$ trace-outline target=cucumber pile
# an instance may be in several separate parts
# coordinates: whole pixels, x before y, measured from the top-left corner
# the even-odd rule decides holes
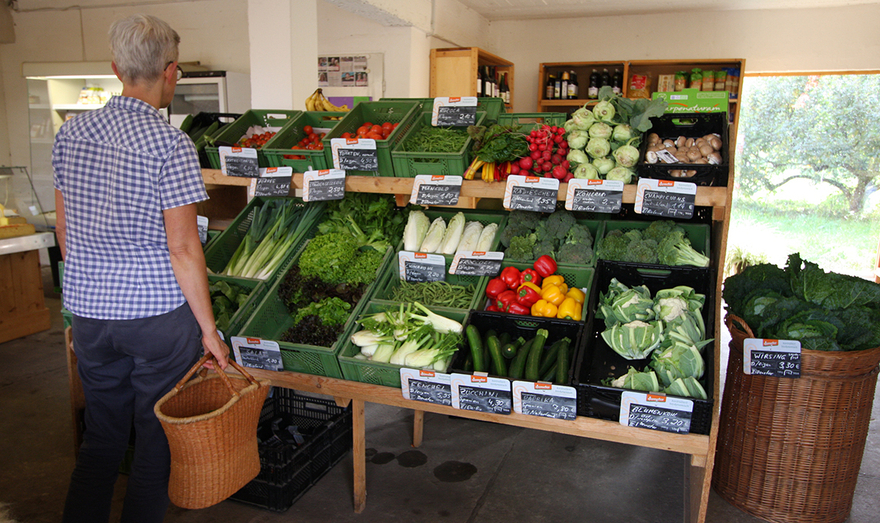
[[[487,372],[493,375],[515,380],[542,381],[563,385],[568,384],[568,374],[573,348],[570,338],[564,337],[551,344],[546,343],[549,333],[546,329],[538,329],[530,340],[521,336],[513,340],[508,332],[500,334],[490,329],[481,334],[476,326],[471,324],[465,329],[466,339],[469,349],[464,364],[464,370],[468,372]]]

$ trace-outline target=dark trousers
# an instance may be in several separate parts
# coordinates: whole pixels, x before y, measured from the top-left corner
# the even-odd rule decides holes
[[[131,426],[136,433],[134,456],[123,505],[122,522],[161,522],[169,505],[168,486],[170,455],[166,436],[153,410],[155,403],[175,385],[196,362],[202,353],[201,331],[187,303],[175,310],[155,317],[133,320],[98,320],[74,316],[72,321],[73,343],[85,397],[85,429],[65,504],[63,522],[108,522],[114,486],[121,462],[129,445]]]

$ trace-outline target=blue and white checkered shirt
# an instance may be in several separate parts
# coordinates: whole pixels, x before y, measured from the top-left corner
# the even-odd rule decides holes
[[[118,320],[145,318],[166,313],[182,305],[185,299],[172,270],[162,211],[208,199],[194,145],[184,133],[168,124],[154,107],[138,99],[116,95],[101,109],[78,116],[64,124],[56,137],[53,150],[54,186],[63,193],[66,222],[66,253],[63,292],[64,306],[76,315],[95,319]]]

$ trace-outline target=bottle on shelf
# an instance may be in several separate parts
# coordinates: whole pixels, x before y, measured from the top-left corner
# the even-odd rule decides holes
[[[587,92],[587,99],[597,99],[600,86],[600,75],[596,69],[592,69],[589,79],[589,84]]]
[[[611,84],[611,76],[609,73],[607,68],[604,68],[600,76],[600,89],[601,87],[610,86]]]
[[[563,71],[561,79],[560,96],[561,99],[568,99],[568,89],[570,77],[568,71]]]
[[[498,82],[497,75],[495,67],[490,67],[490,76],[491,88],[492,86],[490,97],[498,97],[500,92]]]
[[[478,77],[477,90],[476,97],[484,97],[485,89],[486,79],[483,66],[478,69]]]
[[[553,98],[556,99],[560,99],[561,97],[561,76],[557,76],[555,79],[554,86],[554,94]]]
[[[507,73],[502,73],[500,79],[500,94],[504,104],[510,104],[510,93],[509,86],[507,82]]]
[[[570,73],[568,88],[568,99],[578,99],[579,94],[578,89],[577,75],[573,69]]]
[[[616,68],[612,76],[611,81],[611,85],[612,89],[615,94],[621,94],[622,90],[623,80],[623,76],[621,70]]]
[[[549,74],[548,77],[547,82],[545,86],[545,92],[544,97],[549,100],[553,99],[555,80],[554,74]]]

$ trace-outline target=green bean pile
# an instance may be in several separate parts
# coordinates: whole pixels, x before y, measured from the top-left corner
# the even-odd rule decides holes
[[[415,283],[400,281],[398,286],[393,289],[392,296],[393,301],[408,302],[418,302],[428,306],[438,306],[454,308],[469,308],[475,291],[475,285],[457,285],[442,281]]]
[[[458,152],[463,148],[468,137],[466,130],[453,128],[435,127],[429,125],[425,125],[409,137],[403,145],[404,150],[410,152],[445,153],[454,153]]]

